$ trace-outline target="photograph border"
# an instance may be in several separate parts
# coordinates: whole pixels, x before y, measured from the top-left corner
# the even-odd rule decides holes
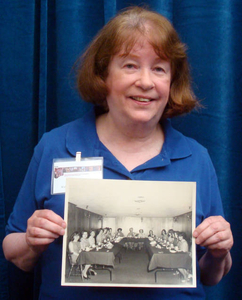
[[[61,284],[65,286],[83,286],[118,287],[138,287],[161,288],[196,288],[196,245],[192,233],[195,229],[196,211],[196,182],[190,182],[153,181],[138,181],[99,179],[90,179],[68,178],[66,184],[65,207],[64,218],[67,223],[67,228],[66,233],[63,238],[62,263],[62,267]],[[100,207],[106,207],[110,208],[110,203],[107,199],[112,199],[113,193],[120,196],[123,202],[120,207],[120,200],[112,201],[112,206],[114,206],[111,210],[104,208],[103,216],[107,218],[112,214],[112,210],[121,212],[122,208],[127,211],[127,217],[135,207],[129,203],[134,202],[134,196],[140,201],[141,198],[148,202],[153,201],[152,206],[157,205],[164,211],[164,202],[167,206],[166,209],[171,211],[175,210],[174,204],[170,201],[164,200],[159,206],[159,201],[151,200],[156,197],[169,197],[176,197],[180,198],[176,202],[176,206],[181,202],[180,199],[192,198],[188,202],[191,215],[191,246],[190,250],[192,263],[192,278],[190,282],[186,284],[160,284],[156,283],[152,284],[136,283],[116,283],[118,282],[92,283],[87,281],[75,282],[66,281],[67,263],[67,248],[68,230],[71,220],[68,220],[68,209],[69,203],[73,204],[77,201],[83,204],[80,208],[86,211],[90,210],[95,213],[100,213]],[[152,214],[157,213],[157,206],[156,206]],[[126,201],[123,200],[122,194],[124,194]],[[152,209],[147,213],[150,217],[150,212]],[[184,205],[180,203],[181,207]],[[157,190],[159,194],[157,196]]]

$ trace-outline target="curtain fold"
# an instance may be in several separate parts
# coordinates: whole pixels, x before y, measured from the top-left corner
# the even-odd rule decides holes
[[[232,251],[234,263],[230,274],[216,287],[208,288],[208,293],[211,299],[236,299],[241,297],[241,292],[231,287],[241,285],[241,276],[234,275],[241,273],[236,262],[240,260],[237,235],[241,230],[242,191],[240,182],[242,173],[241,169],[242,163],[241,149],[242,143],[242,100],[241,95],[242,91],[241,76],[242,65],[241,61],[242,47],[242,1],[204,1],[200,0],[194,1],[184,0],[175,3],[173,13],[174,17],[173,21],[183,40],[188,46],[188,52],[196,94],[202,101],[204,108],[200,113],[195,112],[183,119],[176,120],[179,129],[193,137],[208,148],[217,172],[226,217],[231,224],[235,240],[235,245]]]
[[[242,295],[240,287],[242,280],[240,265],[242,258],[240,233],[242,229],[242,186],[240,182],[242,173],[242,133],[242,59],[242,0],[181,0],[147,0],[143,1],[135,0],[131,2],[127,0],[75,0],[71,1],[61,0],[47,0],[11,1],[1,0],[0,5],[0,127],[0,154],[0,232],[2,240],[4,233],[4,226],[13,206],[35,146],[43,133],[81,116],[90,108],[90,104],[81,101],[76,89],[75,74],[73,65],[100,28],[114,16],[117,11],[131,5],[145,5],[159,12],[172,21],[181,38],[188,46],[188,54],[195,93],[202,102],[204,109],[193,112],[187,116],[174,119],[173,124],[184,133],[196,139],[208,149],[217,172],[226,217],[231,224],[235,240],[235,245],[232,251],[234,263],[231,271],[218,286],[207,289],[209,299],[239,299]],[[7,299],[8,287],[6,276],[7,264],[0,250],[0,299]]]

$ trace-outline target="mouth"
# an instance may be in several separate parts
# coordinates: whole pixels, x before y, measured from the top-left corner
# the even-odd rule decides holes
[[[141,102],[151,102],[153,99],[148,98],[140,97],[131,96],[130,98],[136,101]]]

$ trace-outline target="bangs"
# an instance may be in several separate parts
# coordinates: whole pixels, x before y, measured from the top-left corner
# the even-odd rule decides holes
[[[159,34],[158,30],[153,30],[153,28],[147,28],[147,26],[144,26],[140,27],[140,26],[136,28],[127,28],[120,30],[120,31],[117,35],[116,41],[114,47],[113,56],[117,54],[122,51],[122,56],[128,56],[135,45],[137,43],[139,43],[140,38],[145,38],[153,48],[156,54],[163,60],[169,60],[170,58],[169,51],[164,51],[167,49],[167,45],[166,38],[164,38],[164,32],[163,34]]]

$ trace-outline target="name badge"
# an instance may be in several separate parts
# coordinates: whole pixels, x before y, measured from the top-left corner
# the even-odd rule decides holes
[[[81,157],[81,153],[77,151],[76,158],[62,159],[54,159],[53,162],[52,172],[51,187],[51,194],[58,194],[65,193],[66,183],[66,178],[84,178],[99,179],[103,179],[103,157],[91,157],[85,158]]]

